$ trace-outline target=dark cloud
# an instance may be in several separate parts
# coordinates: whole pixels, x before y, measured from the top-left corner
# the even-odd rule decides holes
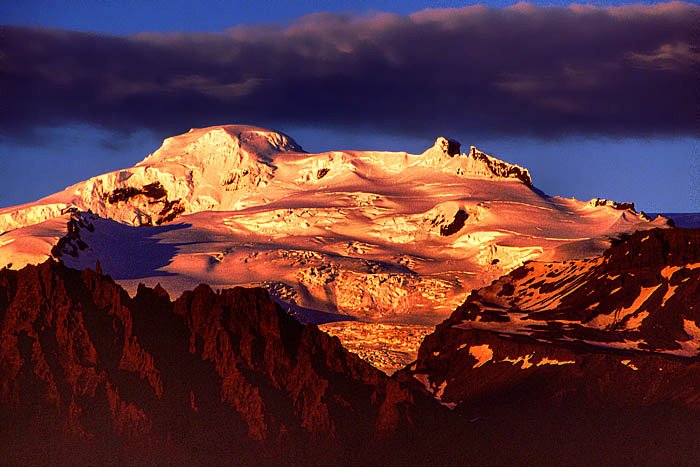
[[[345,128],[367,127],[386,132],[425,133],[472,131],[490,135],[558,137],[572,134],[618,136],[695,135],[698,114],[698,5],[673,3],[602,8],[576,5],[567,8],[541,7],[526,4],[500,9],[479,6],[456,9],[425,10],[408,16],[377,14],[366,16],[316,14],[302,18],[288,27],[236,27],[223,33],[150,34],[121,37],[52,30],[4,27],[0,41],[0,89],[2,104],[0,123],[4,136],[25,134],[35,128],[83,121],[121,131],[148,129],[173,133],[193,126],[229,122],[243,122],[262,125],[316,125]]]

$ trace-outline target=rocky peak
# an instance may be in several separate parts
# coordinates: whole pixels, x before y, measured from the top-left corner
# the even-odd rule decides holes
[[[433,146],[427,149],[422,155],[425,162],[430,165],[436,164],[441,165],[445,163],[445,161],[459,156],[461,146],[459,142],[441,136],[437,138]]]
[[[461,144],[457,141],[443,137],[438,137],[435,142],[434,147],[438,148],[444,153],[452,157],[459,155],[460,153]]]
[[[606,206],[618,210],[628,210],[635,211],[635,206],[633,202],[619,202],[602,198],[594,198],[589,201],[590,205],[594,207]]]
[[[497,177],[504,178],[513,178],[521,181],[528,186],[532,187],[532,180],[528,170],[515,164],[511,164],[491,156],[479,150],[475,147],[471,145],[468,157],[472,160],[481,164],[492,174]]]

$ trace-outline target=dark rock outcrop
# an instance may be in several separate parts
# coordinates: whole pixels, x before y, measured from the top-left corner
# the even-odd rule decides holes
[[[592,206],[596,207],[603,206],[608,206],[614,209],[619,210],[628,210],[635,211],[635,206],[633,202],[618,202],[611,200],[600,198],[592,198],[589,202]]]
[[[82,239],[80,233],[81,229],[86,229],[91,232],[94,232],[94,226],[90,221],[91,214],[75,212],[71,212],[71,216],[67,223],[67,234],[59,239],[57,243],[51,248],[51,255],[55,258],[60,258],[65,255],[69,255],[73,257],[77,257],[80,251],[87,249],[88,245]]]
[[[167,197],[167,192],[160,182],[155,182],[145,185],[141,188],[131,187],[130,186],[116,189],[109,193],[103,196],[108,203],[113,204],[121,202],[125,202],[134,197],[139,196],[143,196],[152,200],[160,200]]]
[[[458,141],[450,139],[447,139],[447,145],[445,149],[447,154],[453,157],[459,155],[460,153],[461,145]]]
[[[448,236],[452,235],[456,233],[464,227],[465,223],[469,216],[467,212],[463,209],[459,209],[456,213],[451,223],[447,225],[440,226],[440,236]]]
[[[141,188],[129,186],[117,188],[110,192],[104,195],[105,201],[110,204],[115,204],[132,202],[133,198],[137,198],[143,203],[150,205],[162,205],[160,211],[154,216],[142,211],[138,211],[141,218],[141,225],[158,225],[172,221],[186,211],[180,199],[176,199],[172,200],[168,199],[168,192],[158,181],[145,185]]]

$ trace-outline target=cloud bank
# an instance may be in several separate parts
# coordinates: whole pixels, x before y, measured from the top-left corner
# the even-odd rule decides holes
[[[32,28],[4,27],[0,33],[0,132],[6,137],[22,137],[37,128],[72,123],[88,123],[119,131],[146,129],[170,133],[205,124],[232,122],[273,125],[302,125],[346,128],[362,127],[400,134],[459,132],[466,129],[483,134],[538,137],[694,135],[698,128],[699,5],[673,3],[602,8],[589,6],[547,7],[519,4],[506,8],[474,7],[424,10],[407,16],[379,13],[364,15],[312,14],[286,26],[235,27],[222,33],[154,34],[114,36]]]

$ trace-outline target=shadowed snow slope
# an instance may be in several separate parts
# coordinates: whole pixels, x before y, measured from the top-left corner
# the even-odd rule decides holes
[[[469,292],[534,259],[555,261],[599,255],[619,234],[666,224],[664,217],[651,221],[628,204],[596,199],[586,202],[547,196],[535,188],[527,170],[484,154],[473,147],[461,155],[459,143],[441,137],[422,154],[372,151],[334,151],[310,155],[286,135],[254,127],[233,125],[198,129],[167,139],[158,150],[133,167],[94,177],[36,202],[0,210],[0,267],[17,268],[55,256],[72,268],[94,267],[98,260],[103,270],[134,294],[139,281],[151,286],[159,283],[173,294],[206,282],[214,287],[253,285],[266,287],[277,300],[297,310],[314,310],[369,322],[435,324],[463,302]]]

